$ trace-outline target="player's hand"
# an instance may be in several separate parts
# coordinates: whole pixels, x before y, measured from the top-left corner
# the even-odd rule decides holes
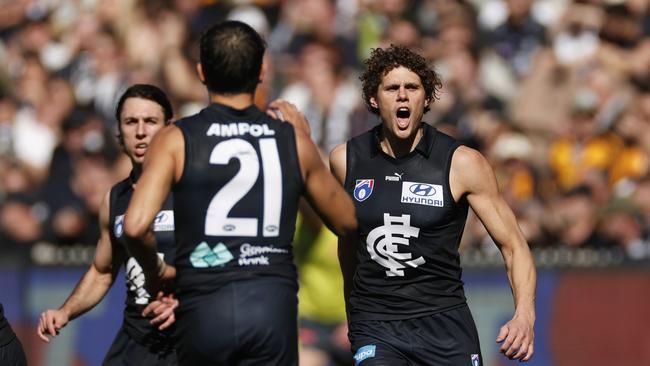
[[[308,135],[311,133],[309,124],[303,113],[298,110],[296,106],[286,101],[278,99],[270,103],[266,113],[271,117],[291,123],[294,127],[303,131]]]
[[[37,331],[38,336],[45,342],[49,344],[50,340],[47,335],[54,337],[58,335],[60,330],[61,329],[66,326],[69,320],[67,313],[61,310],[49,309],[41,314]]]
[[[497,343],[501,343],[500,352],[510,359],[515,360],[526,361],[530,360],[534,352],[534,334],[533,330],[534,316],[523,316],[517,314],[501,328],[496,340]]]
[[[162,331],[172,325],[175,321],[175,317],[174,310],[179,306],[179,301],[175,298],[173,293],[165,295],[162,291],[158,293],[156,300],[149,303],[142,313],[143,317],[154,317],[150,322],[153,325],[158,325],[158,329]]]

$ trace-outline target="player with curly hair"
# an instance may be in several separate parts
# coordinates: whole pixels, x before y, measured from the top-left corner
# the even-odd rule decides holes
[[[355,242],[339,241],[339,255],[344,276],[350,338],[356,365],[474,365],[482,364],[478,335],[464,293],[458,249],[469,208],[477,214],[503,254],[515,301],[515,315],[500,330],[497,341],[502,343],[501,350],[508,358],[528,361],[533,354],[534,301],[536,274],[531,254],[513,213],[499,193],[494,173],[486,160],[481,154],[422,122],[423,115],[440,92],[441,82],[424,58],[404,47],[392,46],[386,49],[376,48],[365,62],[366,69],[361,77],[364,101],[371,112],[380,116],[382,122],[371,130],[336,147],[329,156],[332,171],[355,201],[359,239]]]

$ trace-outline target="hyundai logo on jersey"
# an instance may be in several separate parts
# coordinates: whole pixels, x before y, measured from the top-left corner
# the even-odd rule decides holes
[[[173,210],[161,210],[156,216],[154,220],[154,232],[167,231],[173,231],[175,226],[174,219],[174,214]]]
[[[440,185],[417,182],[410,182],[404,181],[402,184],[402,189],[401,202],[403,203],[424,205],[438,207],[444,207],[444,200],[442,186]]]
[[[359,180],[356,180],[354,192],[353,194],[355,199],[360,202],[366,200],[372,193],[374,185],[374,179],[363,179]]]
[[[167,220],[167,216],[166,212],[162,211],[161,212],[160,211],[156,217],[155,216],[154,223],[161,223],[166,221]]]
[[[419,183],[417,184],[412,184],[409,188],[410,192],[411,192],[416,195],[421,196],[431,196],[435,194],[436,192],[435,188],[432,185]]]
[[[471,354],[471,360],[472,366],[480,366],[480,362],[479,355],[477,354]]]

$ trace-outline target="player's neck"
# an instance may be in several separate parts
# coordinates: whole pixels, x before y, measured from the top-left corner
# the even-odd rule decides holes
[[[250,93],[228,94],[216,94],[210,93],[210,100],[212,103],[216,103],[224,105],[240,110],[244,109],[252,105],[254,101],[254,96]]]
[[[134,187],[135,185],[142,173],[143,168],[142,164],[137,163],[133,163],[133,169],[132,180]]]
[[[380,146],[383,152],[394,158],[399,158],[407,155],[414,150],[421,139],[423,134],[423,130],[421,126],[414,135],[405,139],[399,138],[390,134],[384,129],[382,129],[382,136],[380,142]]]

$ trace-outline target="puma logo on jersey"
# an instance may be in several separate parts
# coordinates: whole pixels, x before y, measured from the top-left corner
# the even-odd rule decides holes
[[[416,204],[439,207],[444,207],[443,189],[441,185],[432,184],[415,182],[411,182],[403,181],[402,187],[401,202],[403,203]]]
[[[218,136],[225,137],[240,136],[248,134],[254,137],[265,136],[275,136],[275,131],[269,128],[267,124],[252,124],[245,122],[240,122],[236,123],[232,123],[222,124],[216,123],[212,123],[206,133],[207,136]]]
[[[394,175],[392,176],[385,176],[385,180],[390,181],[401,181],[402,177],[404,173],[398,174],[400,173],[394,173]]]
[[[409,246],[409,238],[419,236],[419,228],[410,225],[410,215],[392,216],[388,213],[384,213],[384,225],[373,229],[368,235],[366,239],[367,249],[372,260],[373,260],[387,269],[386,273],[387,277],[404,276],[404,268],[407,266],[415,268],[425,263],[425,259],[421,256],[412,260],[412,254],[407,252],[400,252],[398,245]]]

